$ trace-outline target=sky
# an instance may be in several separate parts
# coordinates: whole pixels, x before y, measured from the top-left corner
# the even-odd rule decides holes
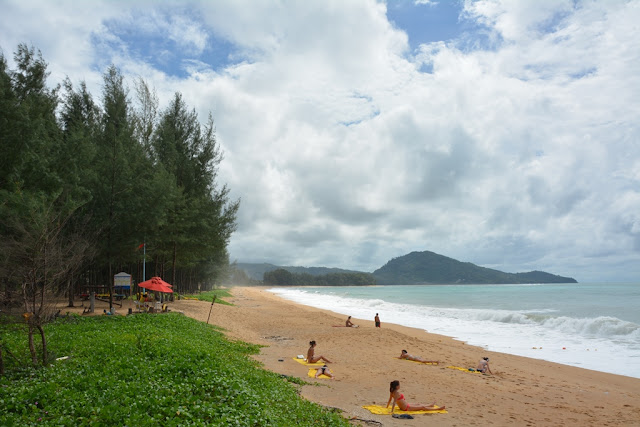
[[[0,46],[12,69],[13,53],[21,42],[39,49],[48,63],[52,87],[68,76],[76,85],[84,80],[94,97],[100,100],[103,74],[111,63],[120,69],[131,89],[139,76],[157,91],[162,109],[178,91],[204,124],[211,112],[224,156],[217,178],[231,190],[231,199],[241,199],[237,229],[229,242],[230,261],[268,263],[285,266],[325,266],[372,272],[394,257],[425,250],[509,273],[541,270],[587,282],[640,282],[640,0],[451,0],[346,0],[93,1],[53,0],[0,0]]]

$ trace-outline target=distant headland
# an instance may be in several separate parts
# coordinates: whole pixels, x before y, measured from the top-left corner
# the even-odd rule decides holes
[[[372,273],[335,268],[280,266],[264,263],[236,263],[235,267],[246,275],[249,280],[261,281],[265,284],[283,286],[291,285],[298,286],[313,285],[318,286],[331,285],[399,285],[450,284],[523,284],[546,283],[578,283],[574,278],[560,276],[541,271],[533,271],[521,273],[508,273],[475,265],[469,262],[463,262],[429,251],[410,253],[390,260],[383,266]]]

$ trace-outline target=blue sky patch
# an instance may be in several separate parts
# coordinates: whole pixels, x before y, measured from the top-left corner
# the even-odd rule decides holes
[[[495,38],[486,27],[461,16],[463,6],[461,1],[440,0],[436,3],[428,4],[417,4],[412,0],[400,0],[387,3],[387,17],[396,27],[406,32],[408,36],[411,51],[416,52],[420,45],[439,41],[454,42],[462,50],[482,50],[495,48]]]
[[[107,53],[102,59],[109,64],[113,62],[112,57],[120,54],[145,63],[171,76],[182,78],[188,77],[195,64],[200,64],[197,68],[202,69],[205,65],[212,70],[219,70],[238,61],[233,58],[238,57],[236,47],[227,40],[217,36],[196,17],[187,15],[180,15],[166,13],[151,17],[142,15],[133,17],[130,21],[118,20],[104,21],[105,34],[95,32],[91,40],[98,50]],[[188,30],[193,30],[199,40],[191,40],[187,37],[182,38],[180,25],[185,25]],[[103,69],[106,64],[97,64],[98,68]],[[144,25],[152,20],[152,25]],[[142,25],[135,25],[140,20]]]

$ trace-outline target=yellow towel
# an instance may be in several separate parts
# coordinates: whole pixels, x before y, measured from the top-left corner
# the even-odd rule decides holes
[[[438,365],[438,363],[436,362],[423,362],[406,359],[402,359],[398,357],[394,357],[395,359],[404,360],[411,362],[412,362],[429,365]]]
[[[369,410],[372,414],[385,415],[391,415],[391,407],[385,407],[377,405],[366,405],[362,408]],[[402,414],[420,414],[443,413],[449,413],[444,409],[425,410],[421,410],[413,411],[414,410],[407,411],[403,411],[398,408],[393,413]]]
[[[301,359],[294,357],[293,358],[294,360],[301,364],[311,366],[322,366],[325,364],[321,361],[320,361],[313,363],[307,363],[307,360],[305,359]]]
[[[315,378],[315,375],[317,371],[317,369],[311,368],[308,372],[308,377]],[[330,379],[330,377],[328,375],[322,374],[317,377],[319,378],[326,379]]]
[[[467,368],[460,367],[454,366],[447,366],[447,368],[454,369],[466,372],[472,373],[476,373],[477,374],[482,372],[475,371],[471,371]]]

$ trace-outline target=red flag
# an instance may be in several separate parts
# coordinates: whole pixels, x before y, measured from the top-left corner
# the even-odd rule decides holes
[[[145,245],[145,243],[140,244],[137,248],[137,250],[138,250],[144,247]]]

